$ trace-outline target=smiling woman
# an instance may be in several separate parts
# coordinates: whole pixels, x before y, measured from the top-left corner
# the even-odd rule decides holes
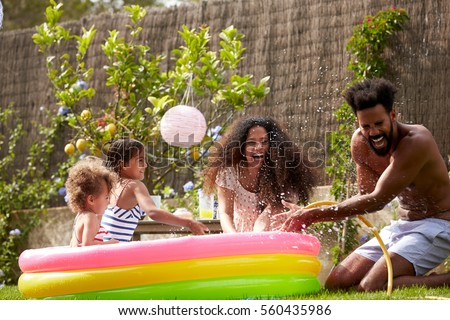
[[[281,200],[292,202],[306,204],[315,184],[315,178],[311,169],[313,167],[303,155],[302,151],[292,140],[281,125],[271,118],[254,116],[236,120],[228,129],[223,138],[214,144],[209,152],[209,161],[204,173],[204,189],[207,194],[217,191],[221,224],[224,232],[241,232],[274,230],[281,221],[275,221],[273,216],[285,210]]]

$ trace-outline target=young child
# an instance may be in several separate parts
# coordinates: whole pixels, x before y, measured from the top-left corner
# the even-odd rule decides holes
[[[144,177],[144,173],[147,166],[144,145],[140,142],[133,139],[126,138],[115,140],[110,147],[107,154],[106,167],[118,174],[118,183],[112,192],[109,205],[103,216],[101,225],[109,232],[104,238],[105,240],[116,239],[122,242],[126,242],[131,241],[134,231],[140,219],[147,215],[153,220],[166,224],[180,226],[189,228],[193,234],[200,235],[208,230],[206,226],[196,220],[180,217],[172,214],[162,209],[158,209],[153,201],[145,184],[141,181]]]
[[[105,232],[100,225],[103,214],[109,202],[109,196],[115,182],[115,176],[106,168],[102,164],[101,160],[90,157],[89,159],[80,161],[71,168],[65,185],[67,190],[68,204],[71,210],[77,214],[74,223],[71,241],[70,242],[70,247],[86,246],[100,244],[108,244],[117,243],[120,241],[114,240],[104,241],[99,235]]]

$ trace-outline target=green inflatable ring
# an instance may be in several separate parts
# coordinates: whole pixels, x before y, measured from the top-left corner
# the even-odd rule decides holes
[[[46,298],[45,299],[111,300],[163,300],[167,299],[174,300],[217,300],[259,298],[264,299],[276,298],[306,294],[318,292],[321,288],[320,282],[315,276],[294,274],[295,275],[284,274],[276,275],[243,276],[199,280],[195,280],[155,284],[110,290],[89,292]]]

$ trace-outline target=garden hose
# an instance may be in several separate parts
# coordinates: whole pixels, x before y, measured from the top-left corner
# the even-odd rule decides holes
[[[385,257],[387,266],[388,274],[387,295],[390,296],[392,292],[393,278],[393,270],[391,260],[388,253],[386,248],[377,230],[365,217],[361,215],[357,215],[357,218],[367,226],[371,231],[376,238],[382,250]],[[322,206],[327,206],[337,204],[337,202],[331,201],[318,201],[305,206],[305,210],[306,209],[314,208]]]

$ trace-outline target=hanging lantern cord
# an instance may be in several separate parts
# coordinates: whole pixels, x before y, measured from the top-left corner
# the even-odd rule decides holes
[[[181,103],[183,105],[189,105],[189,101],[191,106],[195,107],[194,100],[194,94],[192,84],[193,74],[191,73],[189,77],[189,82],[188,80],[187,86],[182,98]]]

